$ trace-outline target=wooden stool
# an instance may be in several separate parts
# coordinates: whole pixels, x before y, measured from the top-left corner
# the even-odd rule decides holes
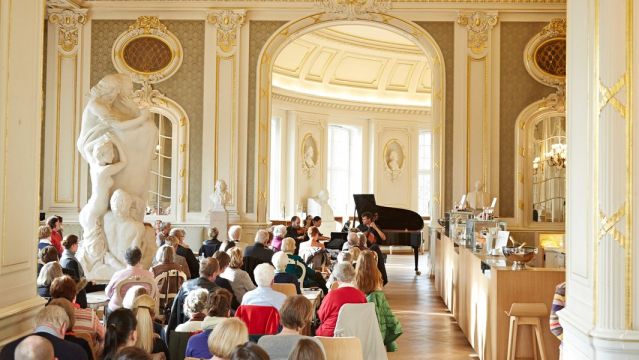
[[[541,360],[546,360],[542,331],[541,326],[540,317],[547,317],[549,314],[545,303],[513,303],[509,312],[504,313],[510,317],[509,339],[508,343],[507,360],[514,360],[516,353],[518,326],[523,325],[531,325],[533,353],[533,358],[537,360],[537,347],[538,345]]]

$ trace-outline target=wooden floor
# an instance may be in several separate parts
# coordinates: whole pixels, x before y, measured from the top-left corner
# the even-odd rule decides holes
[[[386,266],[390,283],[384,289],[393,311],[403,326],[403,334],[398,341],[399,351],[389,354],[389,359],[469,359],[478,358],[454,319],[435,290],[433,282],[427,275],[414,276],[413,255],[388,255]],[[420,270],[426,273],[427,255],[420,255]]]

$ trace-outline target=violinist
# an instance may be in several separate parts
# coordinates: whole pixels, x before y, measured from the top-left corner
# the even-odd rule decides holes
[[[286,237],[290,237],[295,240],[296,244],[295,254],[297,255],[299,250],[299,244],[305,240],[306,228],[300,226],[301,220],[298,216],[293,216],[291,219],[291,225],[286,228]]]
[[[320,228],[322,224],[322,220],[320,216],[315,216],[312,220],[312,226],[316,227],[318,229],[319,235],[319,240],[325,241],[326,240],[330,240],[330,237],[323,235],[320,231],[319,233],[319,228]]]
[[[377,266],[382,275],[383,285],[388,284],[388,279],[385,267],[384,258],[379,245],[383,243],[386,239],[386,235],[384,233],[375,223],[377,216],[373,216],[370,212],[365,212],[361,214],[362,222],[357,228],[360,231],[366,235],[369,249],[377,254]]]

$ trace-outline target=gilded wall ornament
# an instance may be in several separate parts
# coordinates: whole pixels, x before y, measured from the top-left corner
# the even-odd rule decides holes
[[[57,24],[58,38],[58,50],[64,53],[72,53],[76,51],[79,40],[79,35],[80,29],[87,19],[87,9],[49,9],[49,21],[53,24]]]
[[[391,8],[391,0],[315,0],[316,5],[328,14],[332,14],[337,19],[355,20],[356,19],[370,19],[373,13],[387,13]]]
[[[244,10],[220,10],[209,14],[208,21],[216,26],[217,30],[217,46],[223,51],[228,53],[233,51],[237,43],[237,31],[241,26],[244,23],[246,11]]]
[[[489,14],[477,11],[471,14],[461,14],[458,16],[457,23],[462,26],[466,27],[468,31],[468,47],[474,55],[481,55],[487,47],[490,31],[498,23],[498,18],[496,14]]]
[[[563,93],[565,88],[566,76],[566,18],[557,18],[552,20],[543,29],[528,42],[524,50],[524,63],[527,71],[535,80],[547,86],[553,87]]]
[[[318,165],[319,159],[319,151],[318,147],[317,142],[311,133],[307,133],[303,138],[301,145],[301,156],[302,170],[309,178],[313,176]]]

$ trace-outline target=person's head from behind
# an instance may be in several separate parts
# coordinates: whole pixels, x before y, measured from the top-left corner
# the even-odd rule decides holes
[[[77,293],[76,282],[69,275],[65,275],[60,277],[55,278],[51,284],[50,289],[50,294],[53,299],[63,298],[71,302],[75,301]]]
[[[170,264],[174,263],[175,251],[175,249],[171,246],[166,244],[166,241],[165,244],[158,248],[155,258],[156,263],[163,264]]]
[[[137,325],[137,321],[132,311],[123,307],[112,312],[107,319],[104,345],[103,360],[114,360],[117,352],[122,348],[136,345],[137,333],[136,329]]]
[[[289,355],[289,360],[325,360],[326,357],[322,349],[314,340],[306,338],[307,339],[300,339]]]
[[[150,354],[144,350],[138,347],[134,346],[129,346],[121,349],[115,356],[115,360],[153,360]]]
[[[295,250],[296,246],[296,243],[294,239],[290,237],[289,237],[282,239],[281,252],[288,254],[293,254]]]
[[[261,229],[262,230],[258,230],[255,237],[255,243],[259,243],[265,245],[267,245],[270,237],[269,233],[267,230]]]
[[[244,344],[238,345],[234,350],[229,359],[230,360],[269,360],[270,358],[267,352],[258,345],[249,341]]]
[[[158,228],[159,228],[159,230],[163,235],[168,236],[171,229],[171,223],[169,222],[161,222],[161,223]]]
[[[213,282],[219,273],[219,264],[216,258],[211,257],[209,258],[205,258],[200,261],[199,273],[200,277],[208,279]]]
[[[73,253],[77,252],[79,244],[77,235],[70,234],[72,235],[67,235],[63,240],[62,242],[62,246],[67,250],[72,252]]]
[[[347,284],[351,284],[355,277],[355,270],[350,263],[339,263],[333,268],[332,274],[339,283]]]
[[[275,237],[283,238],[286,234],[287,231],[286,226],[282,225],[278,225],[274,227],[273,233]]]
[[[183,308],[185,315],[191,319],[193,319],[196,315],[205,313],[209,294],[207,290],[202,288],[198,288],[190,291],[184,301]]]
[[[272,257],[272,262],[275,268],[275,270],[279,273],[281,273],[285,272],[288,262],[289,259],[287,254],[282,251],[280,251],[275,253]]]
[[[222,273],[229,266],[231,261],[231,257],[225,252],[221,251],[216,251],[213,255],[214,258],[218,261],[219,267],[219,272]]]
[[[45,264],[41,269],[37,279],[37,286],[44,287],[49,287],[55,278],[63,276],[62,266],[57,261],[53,261]]]
[[[206,308],[208,312],[207,316],[212,317],[229,317],[231,308],[232,300],[232,294],[227,290],[223,288],[219,288],[209,294],[207,301]]]
[[[208,235],[209,239],[217,239],[217,238],[219,235],[219,230],[215,227],[210,227],[208,231]]]
[[[71,302],[64,298],[57,298],[51,300],[47,306],[58,306],[64,310],[69,320],[67,324],[67,328],[65,329],[65,333],[71,331],[75,323],[75,310]]]
[[[229,359],[236,346],[247,343],[248,341],[248,331],[247,327],[243,321],[237,318],[228,318],[219,323],[210,334],[207,342],[210,353],[222,359]]]
[[[256,266],[254,270],[254,275],[255,281],[258,287],[271,287],[274,279],[274,274],[275,270],[271,264],[263,263]]]
[[[164,244],[170,246],[175,250],[177,250],[180,243],[178,238],[174,236],[170,235],[166,237],[164,241],[165,241]]]
[[[313,315],[313,307],[310,301],[304,295],[294,295],[287,298],[280,310],[280,320],[283,327],[293,330],[299,331],[309,324]]]
[[[311,226],[307,231],[307,233],[308,237],[315,240],[319,235],[319,229],[315,226]]]
[[[38,232],[38,239],[49,239],[51,236],[51,228],[48,226],[40,226]]]
[[[347,243],[348,243],[350,247],[355,247],[359,246],[359,238],[355,232],[349,232],[347,236]]]
[[[46,327],[54,331],[59,338],[63,339],[67,328],[70,321],[68,315],[62,307],[55,305],[48,305],[38,313],[35,318],[35,323],[36,327]]]
[[[149,353],[151,353],[153,349],[154,338],[153,323],[155,305],[155,300],[150,295],[144,294],[135,298],[131,309],[136,319],[136,334],[137,336],[135,345]]]
[[[351,253],[346,251],[343,251],[338,254],[337,261],[339,263],[348,263],[349,265],[352,264],[352,257]]]
[[[184,241],[186,235],[186,231],[184,229],[180,228],[172,228],[169,233],[169,236],[173,236],[177,238],[180,244],[182,244]]]
[[[53,346],[49,340],[41,336],[36,335],[32,335],[23,339],[18,345],[15,350],[14,357],[15,360],[51,360],[55,359],[54,350]]]
[[[301,220],[298,216],[293,216],[291,219],[291,226],[295,228],[300,226]]]
[[[55,230],[56,231],[60,229],[60,219],[56,216],[55,215],[50,217],[47,220],[47,225],[51,230]]]
[[[360,248],[356,247],[354,247],[348,250],[351,255],[351,261],[354,263],[356,263],[358,259],[361,252]]]
[[[228,236],[229,240],[234,241],[239,241],[240,239],[242,228],[242,227],[238,225],[234,225],[230,227],[228,231]]]
[[[135,246],[133,246],[126,249],[125,254],[125,260],[129,266],[135,266],[139,264],[142,257],[142,253],[139,247]]]
[[[226,250],[227,253],[230,257],[230,261],[229,265],[231,269],[241,269],[243,265],[243,255],[242,250],[238,247],[232,247],[232,248]]]
[[[141,285],[134,285],[128,288],[123,298],[122,303],[122,307],[129,309],[133,309],[134,303],[137,297],[142,295],[149,294],[148,289]]]
[[[58,252],[54,246],[47,246],[40,250],[39,254],[39,258],[41,263],[44,264],[54,261],[58,261],[59,260],[59,256]]]
[[[368,294],[376,290],[380,290],[383,285],[381,274],[377,266],[377,255],[374,251],[366,250],[361,252],[357,261],[355,271],[355,284],[360,290],[366,294]]]

